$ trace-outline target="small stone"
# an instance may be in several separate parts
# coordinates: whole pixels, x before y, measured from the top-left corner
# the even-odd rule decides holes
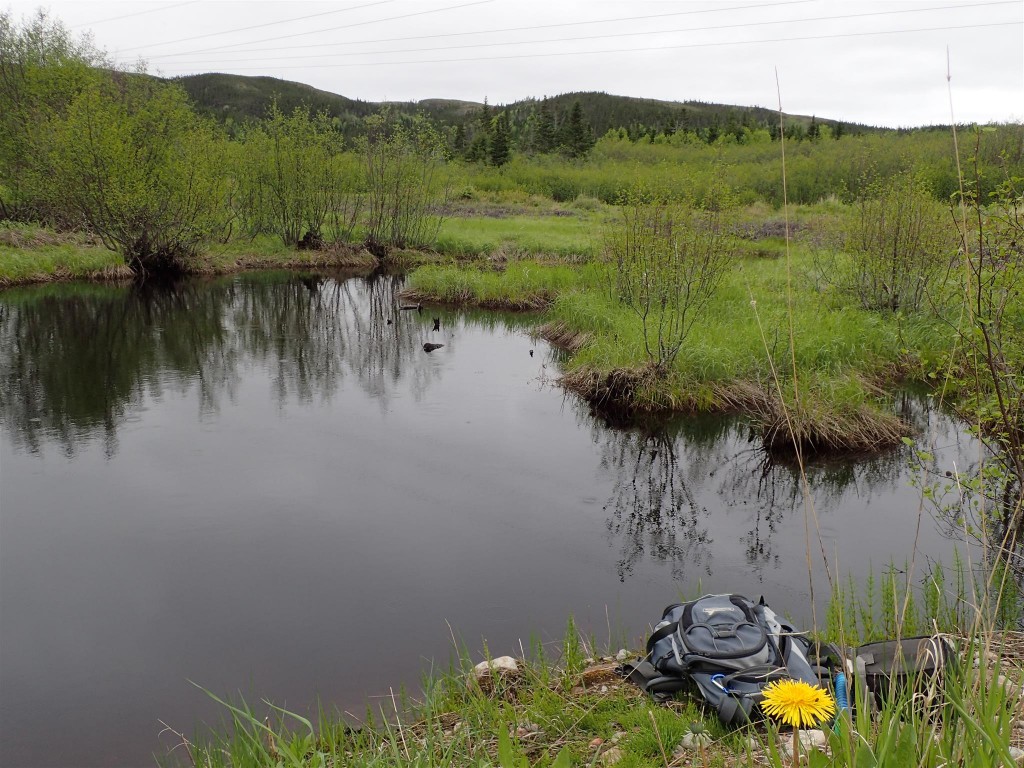
[[[615,664],[603,664],[589,667],[581,672],[581,682],[584,686],[591,687],[595,687],[602,684],[618,682],[621,678],[615,670]]]
[[[1011,746],[1009,749],[1010,756],[1014,761],[1019,762],[1024,761],[1024,750],[1015,746]]]
[[[495,690],[495,679],[512,680],[519,677],[519,669],[516,660],[509,656],[502,656],[476,665],[473,670],[473,674],[467,678],[467,686],[471,691],[477,684],[484,693],[490,694]]]
[[[614,743],[616,743],[626,736],[628,734],[624,731],[618,731],[613,734],[611,741]]]
[[[593,664],[595,663],[595,659],[591,657],[588,657],[583,660],[584,664],[589,665]]]
[[[828,738],[822,729],[808,729],[801,731],[800,736],[801,744],[806,747],[811,747],[820,749],[824,749],[828,743]]]
[[[612,747],[600,756],[599,763],[604,766],[610,766],[619,762],[623,757],[623,753],[621,749],[617,747]]]
[[[607,685],[602,685],[600,689],[600,693],[604,694],[608,692],[608,690],[609,690]]]
[[[630,656],[629,652],[625,649],[621,649],[615,654],[615,659],[620,662],[626,660]]]
[[[827,745],[828,741],[827,737],[822,730],[818,729],[800,730],[800,737],[801,754],[811,749],[817,749],[824,750]],[[792,744],[793,740],[791,734],[786,734],[779,737],[779,749],[782,756],[788,759],[792,759]]]
[[[589,744],[589,749],[594,750],[601,746],[604,742],[603,738],[597,737],[592,740]]]
[[[513,657],[507,656],[502,656],[491,660],[482,662],[478,664],[474,667],[474,674],[477,680],[488,676],[492,673],[503,674],[515,674],[519,671],[517,662]]]

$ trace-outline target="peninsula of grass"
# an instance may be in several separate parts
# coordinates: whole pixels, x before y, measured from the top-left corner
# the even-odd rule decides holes
[[[770,448],[792,445],[792,433],[811,452],[873,451],[890,447],[911,434],[911,426],[900,419],[893,406],[893,394],[908,381],[927,382],[929,373],[951,345],[947,330],[935,319],[922,314],[905,316],[864,310],[818,282],[811,248],[797,244],[792,250],[790,303],[785,258],[764,258],[762,248],[740,248],[714,300],[693,327],[669,371],[657,372],[645,349],[642,325],[637,315],[611,298],[598,265],[558,266],[525,259],[502,265],[423,266],[411,274],[407,296],[416,300],[502,309],[544,309],[538,323],[539,334],[570,352],[562,379],[564,386],[602,407],[623,412],[737,412],[750,416]],[[789,350],[790,322],[793,329],[796,382]]]

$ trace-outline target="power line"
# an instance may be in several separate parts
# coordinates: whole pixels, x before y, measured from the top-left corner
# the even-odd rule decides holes
[[[465,45],[334,53],[230,60],[213,59],[190,61],[189,64],[206,63],[217,63],[230,64],[251,61],[275,61],[305,59],[326,55],[347,57],[419,52],[517,45],[545,44],[584,41],[588,40],[696,32],[785,24],[807,23],[820,21],[843,20],[896,14],[981,7],[999,5],[1019,5],[1018,0],[992,0],[991,2],[975,3],[897,10],[782,20],[774,20],[689,28],[634,32],[629,32],[557,38],[470,44]]]
[[[478,57],[400,61],[297,65],[277,66],[273,70],[290,69],[314,69],[404,65],[414,64],[457,63],[587,55],[602,55],[620,53],[640,53],[653,51],[750,45],[756,44],[810,41],[869,36],[972,29],[1024,25],[1024,21],[1013,21],[979,24],[846,33],[751,40],[697,43],[625,49],[615,49],[527,54],[514,54],[491,57]],[[236,69],[250,70],[255,69],[266,70],[266,67],[232,67]]]
[[[627,21],[646,20],[700,14],[804,4],[818,0],[781,0],[783,1],[746,5],[663,13],[647,15],[583,21],[567,22],[479,31],[442,33],[420,36],[403,37],[356,41],[360,43],[395,42],[399,41],[497,33],[577,26],[594,24],[617,23]],[[163,58],[171,56],[187,56],[199,53],[216,52],[230,46],[219,46],[173,54],[158,54],[150,58]],[[294,46],[278,46],[269,48],[253,49],[243,49],[240,53],[274,50],[289,50]],[[306,44],[306,48],[338,45],[335,43],[324,43],[322,44]],[[234,45],[246,45],[265,41],[251,41]]]
[[[262,42],[275,41],[340,30],[397,20],[410,18],[495,2],[495,0],[473,0],[473,1],[445,7],[420,11],[345,25],[272,37],[258,40],[235,43],[187,52],[188,54],[213,52],[242,45],[256,44]],[[162,58],[161,54],[151,58]]]
[[[152,13],[160,11],[164,11],[198,2],[198,0],[188,0],[185,2],[181,2],[170,5],[157,8],[151,8],[126,14],[72,26],[71,29],[76,29],[86,27],[133,17],[140,15]]]
[[[430,40],[449,37],[464,37],[470,35],[489,35],[510,32],[528,32],[567,27],[578,27],[597,24],[613,24],[673,16],[683,16],[698,13],[715,13],[724,11],[774,7],[786,5],[800,5],[817,0],[785,0],[784,2],[762,3],[751,5],[741,5],[724,8],[708,8],[696,10],[675,11],[668,13],[656,13],[640,16],[624,16],[616,18],[602,18],[580,22],[565,22],[554,24],[531,25],[527,27],[510,27],[494,30],[478,30],[474,32],[444,32],[432,35],[415,35],[408,37],[379,38],[372,40],[360,40],[343,43],[307,43],[304,48],[325,48],[338,45],[403,42],[409,40]],[[941,10],[957,8],[971,8],[989,5],[1020,5],[1019,0],[997,0],[996,2],[968,3],[958,5],[936,6],[932,8],[914,8],[901,10],[877,11],[880,15],[887,13],[907,13],[925,10]],[[238,51],[223,51],[227,53],[252,53],[277,50],[291,50],[294,46],[284,45],[264,48],[248,48]],[[185,56],[197,53],[217,52],[220,48],[208,48],[203,50],[186,51],[182,53],[159,53],[151,58],[165,58],[171,56]],[[494,43],[499,46],[505,43]]]
[[[394,2],[394,0],[378,0],[366,4],[312,14],[239,28],[210,33],[140,46],[135,46],[125,50],[129,51],[149,48],[183,42],[187,42],[200,39],[272,26],[329,15],[347,12],[372,6]]]

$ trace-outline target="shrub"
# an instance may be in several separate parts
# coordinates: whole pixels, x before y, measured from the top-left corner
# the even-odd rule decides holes
[[[611,226],[607,232],[604,253],[605,278],[612,297],[635,313],[641,320],[646,354],[658,373],[667,373],[697,318],[711,300],[724,277],[732,260],[721,223],[721,202],[700,208],[683,203],[671,203],[652,198],[643,191],[634,191],[624,204],[622,220]]]
[[[326,113],[311,115],[308,109],[296,108],[291,115],[284,115],[274,103],[266,120],[255,127],[245,139],[239,164],[238,207],[253,233],[268,231],[278,235],[286,245],[296,246],[305,235],[312,242],[322,241],[325,224],[331,224],[336,237],[344,238],[352,233],[362,200],[354,193],[356,178],[347,172],[342,151],[342,140]]]
[[[368,135],[363,141],[368,197],[367,241],[372,250],[391,247],[427,246],[436,241],[442,218],[435,212],[448,201],[450,181],[445,172],[443,137],[424,119],[416,118],[407,123],[400,122],[389,113],[385,112],[367,119]]]

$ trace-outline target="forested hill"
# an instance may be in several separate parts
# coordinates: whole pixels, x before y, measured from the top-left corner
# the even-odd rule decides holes
[[[778,123],[777,112],[761,107],[746,107],[690,101],[679,102],[619,96],[598,92],[565,93],[543,99],[526,99],[507,105],[490,105],[494,112],[507,111],[512,126],[521,125],[545,103],[555,115],[567,115],[576,101],[580,102],[584,117],[597,137],[612,129],[624,129],[632,138],[677,130],[726,132],[755,127],[768,127]],[[182,77],[175,79],[188,93],[199,110],[231,125],[265,117],[274,97],[282,111],[289,112],[302,104],[316,111],[325,111],[337,120],[343,134],[359,134],[363,118],[378,111],[383,104],[352,99],[303,84],[275,78],[210,73]],[[474,102],[444,99],[428,99],[423,101],[390,103],[394,108],[407,113],[421,112],[439,123],[452,126],[469,125],[478,115],[484,104]],[[836,127],[837,121],[820,117],[787,115],[787,122],[807,130],[814,118],[818,124]],[[845,124],[841,129],[856,133],[880,130],[861,125]]]

